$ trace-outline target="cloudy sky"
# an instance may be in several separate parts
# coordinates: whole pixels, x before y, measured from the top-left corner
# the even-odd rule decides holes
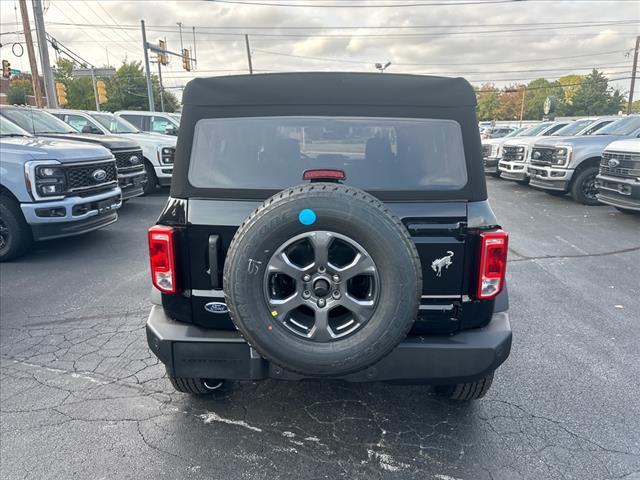
[[[177,22],[182,22],[184,48],[193,48],[193,26],[196,34],[197,70],[185,72],[177,57],[164,70],[165,85],[179,95],[179,88],[194,76],[222,75],[248,72],[244,34],[249,35],[255,71],[332,70],[375,71],[374,63],[391,61],[388,71],[463,76],[476,85],[491,81],[501,86],[543,77],[554,78],[570,73],[587,73],[595,67],[604,71],[625,94],[629,91],[632,54],[636,35],[640,35],[640,2],[636,0],[523,0],[232,0],[192,1],[44,0],[47,33],[96,66],[120,64],[123,59],[142,60],[140,20],[145,19],[149,43],[166,37],[169,50],[179,51],[180,40]],[[29,70],[26,54],[18,58],[12,54],[13,42],[23,42],[20,19],[17,0],[0,0],[1,54],[15,68]]]

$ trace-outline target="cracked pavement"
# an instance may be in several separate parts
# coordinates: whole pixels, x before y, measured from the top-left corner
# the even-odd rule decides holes
[[[621,214],[611,207],[587,207],[509,182],[488,179],[492,207],[511,236],[509,279],[514,344],[510,358],[497,373],[494,384],[486,399],[469,405],[448,403],[433,395],[428,387],[377,384],[355,385],[327,381],[292,383],[233,383],[210,397],[194,398],[174,392],[164,376],[164,370],[147,348],[143,327],[149,307],[149,290],[146,228],[154,222],[166,198],[166,191],[127,202],[116,225],[84,236],[39,244],[29,257],[0,266],[0,475],[3,479],[138,478],[242,479],[333,478],[474,479],[640,479],[640,217]]]

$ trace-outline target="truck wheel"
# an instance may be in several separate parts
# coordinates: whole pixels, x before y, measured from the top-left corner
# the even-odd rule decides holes
[[[143,195],[147,195],[152,193],[155,191],[157,183],[157,179],[154,168],[147,160],[144,163],[145,170],[147,177],[147,181],[143,189]]]
[[[224,384],[223,380],[212,379],[190,378],[179,378],[168,376],[170,382],[175,389],[180,392],[189,394],[200,395],[210,394],[214,391],[219,390]]]
[[[489,173],[489,175],[495,178],[501,178],[501,172],[499,171],[497,172],[493,172]]]
[[[598,175],[599,169],[596,165],[592,167],[588,167],[578,172],[574,178],[571,188],[571,197],[577,202],[586,205],[600,205],[600,203],[596,197],[598,191],[596,185],[596,176]]]
[[[544,192],[552,196],[560,197],[566,195],[567,192],[563,191],[555,190],[544,190]]]
[[[246,340],[266,359],[287,370],[310,376],[339,376],[365,369],[388,354],[405,338],[417,315],[422,289],[421,266],[416,248],[403,224],[374,197],[356,188],[330,183],[313,183],[290,188],[270,198],[248,217],[235,234],[229,249],[224,270],[224,292],[232,319]]]
[[[26,222],[18,204],[14,199],[3,195],[0,198],[0,262],[11,260],[16,258],[27,252],[31,246],[33,241],[31,230],[29,226]]]
[[[436,391],[452,400],[459,401],[467,401],[480,399],[485,396],[491,386],[494,376],[494,372],[482,379],[475,382],[458,384],[450,386],[439,387]]]
[[[526,179],[520,180],[516,180],[516,183],[524,186],[529,185],[530,181],[530,178],[528,177],[524,178]]]

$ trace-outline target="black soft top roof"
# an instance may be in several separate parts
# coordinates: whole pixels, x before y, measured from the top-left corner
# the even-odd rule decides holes
[[[265,199],[278,192],[265,190],[231,190],[197,188],[190,184],[188,177],[194,134],[198,122],[203,119],[224,118],[282,116],[323,116],[382,117],[453,120],[460,125],[467,169],[468,182],[462,189],[453,191],[375,192],[381,200],[457,200],[478,201],[487,199],[479,131],[477,122],[475,92],[466,80],[459,78],[380,73],[305,72],[301,73],[288,73],[226,76],[194,79],[188,83],[183,95],[183,107],[174,163],[171,195],[180,198],[199,197],[204,198]]]
[[[454,78],[401,74],[314,72],[286,73],[226,76],[206,78],[197,78],[189,82],[184,91],[183,105],[212,106],[287,105],[400,105],[443,107],[476,107],[476,96],[470,84],[462,78]]]

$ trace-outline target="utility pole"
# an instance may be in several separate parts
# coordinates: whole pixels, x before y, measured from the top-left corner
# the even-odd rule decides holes
[[[182,22],[177,22],[178,27],[179,27],[180,45],[181,51],[182,51],[184,47],[183,46],[182,27]]]
[[[245,38],[246,50],[248,62],[249,72],[251,74],[253,74],[253,70],[252,63],[251,53],[249,41],[249,38],[247,34],[244,35]]]
[[[632,105],[634,94],[635,83],[639,51],[640,47],[640,36],[637,36],[636,39],[635,48],[632,71],[628,106],[627,110],[627,114],[631,114],[632,110]]]
[[[96,81],[94,69],[95,68],[91,67],[91,75],[94,94],[96,109],[96,111],[100,112],[100,105],[99,101],[98,96]]]
[[[163,94],[164,94],[163,89],[162,76],[161,69],[162,63],[157,61],[158,65],[159,85],[160,95],[160,99],[161,111],[163,112],[165,111],[164,107],[164,103]]]
[[[33,43],[27,7],[26,0],[19,0],[24,34],[30,66],[32,83],[37,108],[41,108],[44,106],[42,96],[39,79],[37,63]]]
[[[525,102],[526,92],[526,88],[523,84],[522,99],[521,107],[520,118],[519,127],[523,126],[522,125],[523,118],[524,112]]]
[[[144,20],[141,20],[141,27],[143,47],[145,66],[146,80],[148,97],[149,107],[149,111],[154,112],[155,110],[154,105],[154,101],[151,78],[150,67],[148,52],[148,45],[146,35],[145,24]]]
[[[49,108],[57,108],[56,94],[55,89],[53,74],[50,64],[48,48],[42,5],[42,0],[33,0],[32,2],[36,32],[40,54],[41,64],[43,73],[47,104]]]
[[[193,63],[194,69],[197,69],[197,60],[196,41],[195,26],[192,26],[193,42],[194,42],[193,49]]]

